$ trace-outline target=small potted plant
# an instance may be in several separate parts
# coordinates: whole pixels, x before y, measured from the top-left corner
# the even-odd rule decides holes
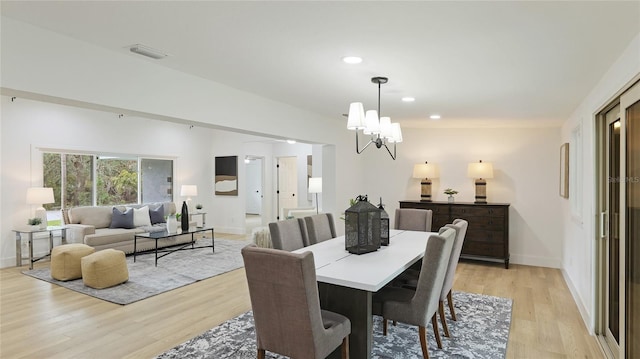
[[[454,195],[458,193],[459,192],[450,188],[448,188],[444,190],[444,194],[447,194],[448,196],[448,201],[449,203],[453,203],[455,200]]]
[[[40,225],[42,224],[42,219],[37,217],[33,217],[35,218],[29,218],[28,220],[28,224],[31,228],[35,230],[40,229]]]

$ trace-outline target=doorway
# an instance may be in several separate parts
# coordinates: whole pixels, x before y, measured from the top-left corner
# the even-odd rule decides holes
[[[293,156],[294,157],[277,157],[277,206],[278,220],[283,220],[286,214],[282,214],[282,208],[294,208],[298,207],[297,186],[297,157]]]
[[[264,171],[263,165],[264,161],[262,157],[256,156],[246,156],[244,161],[245,165],[245,175],[246,179],[245,184],[245,191],[246,195],[245,200],[245,221],[246,233],[251,233],[254,228],[262,226],[263,201],[264,195],[263,185]]]
[[[248,156],[245,160],[245,170],[246,174],[245,189],[247,194],[246,199],[246,214],[256,215],[260,216],[262,213],[263,187],[263,159],[259,157]]]
[[[631,358],[640,357],[640,84],[636,83],[599,114],[597,128],[598,133],[599,175],[598,202],[600,213],[600,228],[598,242],[598,314],[597,333],[605,348],[615,358]]]

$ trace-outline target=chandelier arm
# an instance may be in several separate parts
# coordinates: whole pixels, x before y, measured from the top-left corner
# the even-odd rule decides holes
[[[378,117],[382,116],[381,115],[380,108],[380,102],[381,86],[381,82],[378,82],[378,109],[377,107],[378,113]]]
[[[358,138],[359,138],[358,134],[358,130],[356,130],[356,152],[357,154],[361,154],[373,141],[371,140],[361,149],[359,149],[359,142]]]
[[[396,160],[396,144],[394,141],[394,148],[393,155],[390,150],[386,144],[387,143],[383,143],[383,145],[390,155],[393,160]]]

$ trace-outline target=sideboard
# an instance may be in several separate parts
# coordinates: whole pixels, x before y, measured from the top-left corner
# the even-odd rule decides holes
[[[484,204],[472,203],[427,202],[406,200],[408,201],[400,201],[400,208],[411,208],[429,210],[433,210],[432,230],[436,231],[441,227],[457,218],[468,220],[468,227],[461,254],[461,258],[492,261],[503,261],[506,269],[509,265],[509,203],[488,203]]]

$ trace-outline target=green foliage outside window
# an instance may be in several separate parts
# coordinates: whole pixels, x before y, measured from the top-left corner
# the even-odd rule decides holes
[[[137,195],[138,185],[137,160],[121,159],[99,159],[97,162],[97,189],[98,205],[109,205],[118,204],[137,203],[138,197]]]
[[[139,197],[143,200],[158,201],[172,201],[171,195],[173,172],[172,160],[138,158],[134,156],[123,157],[101,156],[85,154],[43,153],[43,173],[44,187],[53,187],[55,203],[51,204],[45,204],[45,208],[50,211],[80,206],[125,204],[138,203]],[[139,166],[144,166],[146,172],[138,173]],[[137,195],[140,187],[143,194]],[[93,197],[95,187],[96,198]]]

